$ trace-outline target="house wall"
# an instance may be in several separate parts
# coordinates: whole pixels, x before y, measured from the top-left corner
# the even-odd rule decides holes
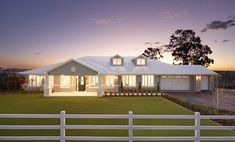
[[[142,75],[136,75],[136,87],[129,87],[125,86],[122,88],[127,89],[133,90],[132,89],[134,90],[139,89],[140,84],[141,85],[141,89],[153,90],[157,89],[157,85],[160,81],[160,76],[158,75],[154,75],[154,87],[143,87],[142,84]],[[119,90],[121,85],[122,79],[122,75],[119,75],[118,78],[118,82]]]
[[[160,87],[159,85],[159,88],[158,87],[158,83],[160,85],[160,80],[160,76],[159,75],[155,75],[154,77],[154,81],[155,87],[154,85],[155,89],[159,89],[161,88]]]
[[[196,77],[194,76],[189,76],[189,81],[190,79],[189,83],[190,81],[190,89],[191,91],[195,91],[196,87],[195,89],[196,81],[195,83]]]
[[[85,66],[74,61],[72,61],[68,63],[49,72],[47,73],[50,75],[94,75],[98,74],[97,72]],[[75,68],[75,71],[72,71],[72,68]]]
[[[142,76],[140,75],[136,75],[136,88],[138,89],[140,85],[143,85],[141,84],[142,80]]]
[[[209,80],[208,76],[202,76],[201,79],[201,90],[208,90],[209,88]]]
[[[70,82],[71,86],[67,88],[61,88],[60,77],[60,75],[55,75],[54,78],[54,84],[52,90],[52,91],[57,92],[72,92],[77,90],[76,87],[76,76],[70,76]],[[119,89],[120,91],[120,88],[122,80],[122,76],[120,75],[118,75],[118,79],[116,83],[115,82],[115,87],[107,87],[106,84],[105,75],[102,76],[102,81],[103,91],[107,91],[118,92]],[[196,76],[189,76],[189,85],[190,89],[189,91],[199,92],[202,90],[201,86],[202,80],[198,81],[197,79],[196,81]],[[145,88],[141,86],[142,89],[149,89],[147,90],[157,89],[158,83],[160,83],[160,76],[158,75],[154,75],[154,87],[147,87]],[[131,88],[126,87],[123,89],[133,89],[135,90],[139,88],[139,84],[141,84],[142,80],[142,75],[136,75],[136,87],[129,87]],[[207,76],[208,78],[207,82],[208,88],[208,90],[213,90],[213,86],[214,87],[212,82],[214,81],[213,78],[215,77]],[[29,87],[25,87],[25,91],[42,91],[43,89],[43,87],[35,87],[31,86]],[[90,88],[89,86],[86,86],[86,91],[89,92],[97,92],[98,87],[94,88]],[[90,84],[89,83],[86,75],[85,80],[86,78],[86,84]],[[175,90],[170,90],[173,91]]]

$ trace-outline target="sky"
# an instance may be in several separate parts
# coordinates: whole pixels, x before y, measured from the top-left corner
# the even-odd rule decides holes
[[[169,45],[170,37],[176,29],[191,29],[195,31],[197,36],[201,37],[202,43],[208,45],[213,52],[210,56],[216,62],[208,68],[218,70],[235,70],[235,0],[0,0],[0,67],[33,68],[53,64],[73,58],[85,56],[112,56],[116,54],[123,56],[139,56],[147,47],[146,42],[154,43],[159,42],[156,46]],[[170,53],[164,53],[164,58],[160,61],[172,64],[173,60]]]

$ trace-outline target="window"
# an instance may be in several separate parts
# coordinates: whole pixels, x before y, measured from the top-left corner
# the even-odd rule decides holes
[[[44,85],[44,77],[43,76],[33,75],[29,75],[29,85],[32,86],[39,86]]]
[[[154,87],[154,75],[142,75],[142,86],[145,87]]]
[[[42,76],[37,76],[36,81],[37,86],[39,86],[44,85],[44,77]]]
[[[98,76],[88,76],[88,81],[90,89],[91,88],[97,88],[98,84]]]
[[[32,86],[36,86],[36,75],[29,75],[29,85]]]
[[[69,88],[70,86],[70,76],[61,75],[60,80],[60,86],[61,84],[60,88]]]
[[[122,78],[123,86],[130,87],[136,87],[136,76],[134,75],[123,75]]]
[[[112,64],[115,65],[122,65],[122,59],[120,58],[113,58],[112,60]]]
[[[106,86],[110,87],[114,87],[115,85],[116,84],[117,84],[118,77],[115,75],[106,75],[105,78],[105,82]]]
[[[138,58],[137,61],[137,65],[146,65],[146,64],[145,60],[147,59],[142,58]]]

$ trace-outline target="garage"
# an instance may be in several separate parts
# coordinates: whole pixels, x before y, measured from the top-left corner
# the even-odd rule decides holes
[[[161,76],[160,81],[160,89],[163,90],[182,90],[182,91],[186,90],[190,90],[190,85],[189,76]]]

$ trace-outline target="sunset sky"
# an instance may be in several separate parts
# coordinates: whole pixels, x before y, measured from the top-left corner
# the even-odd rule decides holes
[[[67,60],[71,58],[76,58],[84,56],[111,56],[117,54],[124,56],[136,56],[143,53],[146,46],[145,42],[159,42],[159,46],[169,44],[170,36],[177,29],[191,29],[195,31],[197,35],[201,37],[202,43],[210,46],[213,52],[211,56],[215,61],[215,64],[210,67],[211,69],[222,70],[235,70],[235,0],[62,0],[0,0],[0,67],[8,67],[31,68],[47,65]],[[160,61],[172,63],[172,59],[169,53],[165,53],[165,58]]]

